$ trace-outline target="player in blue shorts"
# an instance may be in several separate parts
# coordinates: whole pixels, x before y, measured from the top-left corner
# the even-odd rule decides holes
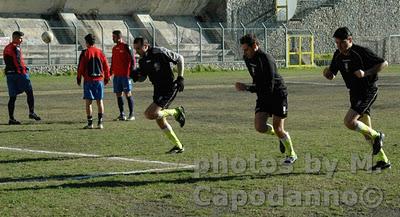
[[[77,84],[80,85],[82,76],[84,77],[84,98],[86,102],[87,124],[83,129],[93,129],[92,105],[92,101],[96,100],[98,108],[98,122],[97,129],[103,129],[103,119],[104,107],[103,103],[104,87],[110,80],[109,68],[106,57],[103,53],[99,48],[95,47],[95,37],[91,34],[87,34],[85,38],[87,49],[82,50],[79,61],[77,77]]]
[[[29,118],[38,121],[42,119],[34,112],[34,96],[29,74],[29,69],[26,67],[20,45],[23,41],[24,32],[16,31],[12,35],[12,42],[5,47],[3,54],[4,61],[6,66],[5,71],[7,78],[7,82],[9,97],[8,107],[9,115],[9,125],[17,125],[22,124],[14,118],[15,103],[18,95],[25,92],[27,96],[27,101],[29,109]]]
[[[132,81],[130,77],[130,73],[132,72],[135,67],[135,61],[134,54],[130,46],[122,41],[122,33],[119,29],[112,32],[113,42],[116,43],[112,50],[111,67],[110,74],[114,75],[113,80],[113,88],[116,95],[120,114],[116,119],[122,121],[129,120],[127,121],[135,120],[134,111],[134,99],[131,91],[133,86]],[[128,118],[125,114],[123,98],[122,99],[123,92],[125,96],[128,104],[129,112]]]

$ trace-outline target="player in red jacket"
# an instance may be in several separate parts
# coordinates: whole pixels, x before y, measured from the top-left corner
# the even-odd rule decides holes
[[[133,84],[130,78],[130,74],[135,67],[135,61],[134,54],[131,48],[128,44],[124,43],[122,39],[122,32],[119,30],[115,30],[112,34],[113,42],[117,44],[112,49],[111,67],[110,74],[114,75],[113,80],[113,88],[116,95],[119,109],[120,113],[116,120],[122,120],[120,121],[129,120],[135,120],[134,111],[134,99],[132,93]],[[126,97],[129,109],[129,115],[127,118],[124,112],[124,101],[123,103],[122,92]]]
[[[6,66],[5,69],[5,73],[7,77],[7,82],[9,97],[8,107],[9,115],[9,125],[17,125],[22,124],[14,118],[15,103],[17,96],[23,92],[25,92],[27,96],[27,101],[29,109],[29,118],[38,121],[42,119],[34,112],[34,96],[29,74],[29,68],[26,67],[20,45],[23,41],[24,32],[16,31],[12,35],[12,42],[5,47],[3,54],[4,61]]]
[[[104,86],[108,83],[110,79],[109,66],[106,58],[102,51],[94,45],[95,43],[95,36],[91,34],[87,34],[85,38],[87,49],[82,50],[79,60],[78,70],[77,77],[77,83],[80,87],[82,76],[84,79],[84,92],[83,97],[86,101],[86,109],[88,125],[83,128],[86,129],[93,129],[92,106],[92,100],[96,100],[98,108],[98,129],[103,129],[103,119],[104,107],[103,102],[104,90]]]

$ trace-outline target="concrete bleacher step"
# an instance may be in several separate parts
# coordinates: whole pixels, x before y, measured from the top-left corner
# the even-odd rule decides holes
[[[194,44],[184,43],[180,43],[179,46],[180,50],[200,50],[200,46],[199,43]],[[212,50],[217,49],[221,47],[221,44],[211,43],[205,43],[203,44],[202,45],[202,49],[205,50]],[[175,47],[176,47],[176,44],[173,44],[170,46]]]
[[[202,58],[202,62],[204,63],[211,62],[222,62],[223,59],[222,56],[203,56]],[[200,56],[192,56],[190,57],[186,57],[185,60],[186,63],[199,63],[200,61]],[[224,61],[228,62],[232,62],[235,61],[235,56],[229,55],[224,57]]]

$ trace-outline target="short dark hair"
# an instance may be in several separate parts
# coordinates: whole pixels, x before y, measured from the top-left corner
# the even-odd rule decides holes
[[[333,37],[336,38],[341,39],[339,40],[344,40],[348,38],[353,35],[352,34],[350,30],[349,29],[349,28],[345,27],[341,27],[337,29],[334,33]]]
[[[111,33],[114,35],[119,36],[117,37],[122,37],[122,32],[119,30],[115,30]]]
[[[96,40],[96,37],[92,34],[87,34],[84,39],[85,39],[86,43],[90,45],[94,45]]]
[[[246,44],[249,46],[253,46],[254,44],[259,45],[259,42],[255,34],[248,33],[250,34],[247,34],[240,38],[240,43],[241,45]]]
[[[142,37],[136,37],[134,40],[133,44],[147,45],[149,44],[147,39]]]
[[[15,39],[15,38],[24,36],[24,33],[20,31],[14,31],[12,34],[12,38]]]

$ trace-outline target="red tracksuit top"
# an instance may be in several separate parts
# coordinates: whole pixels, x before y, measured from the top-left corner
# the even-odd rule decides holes
[[[102,51],[98,48],[94,46],[91,46],[86,49],[82,51],[79,60],[77,77],[80,78],[83,76],[85,81],[99,81],[104,79],[109,80],[110,74],[109,70],[109,66],[106,58]]]
[[[4,49],[3,54],[3,58],[6,65],[5,72],[7,74],[15,74],[17,73],[22,74],[26,74],[27,72],[27,68],[24,62],[22,51],[19,45],[16,44],[11,42],[11,43],[7,45]]]
[[[119,42],[113,47],[112,51],[111,66],[111,70],[110,75],[114,74],[116,76],[129,77],[130,73],[134,68],[136,64],[135,57],[134,59],[134,54],[130,46],[123,42]]]

